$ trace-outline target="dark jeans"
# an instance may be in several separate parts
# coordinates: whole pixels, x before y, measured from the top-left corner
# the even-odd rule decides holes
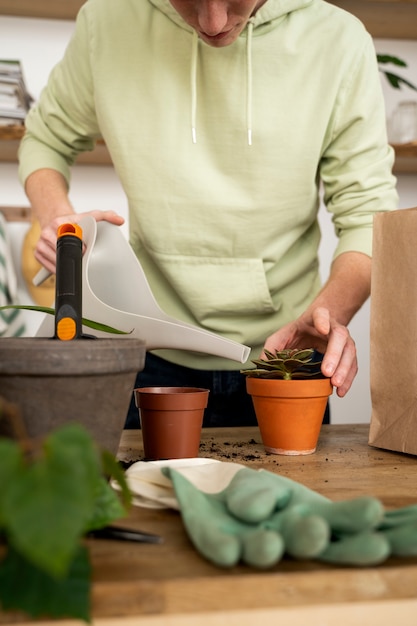
[[[135,387],[161,386],[178,386],[206,388],[210,390],[208,405],[205,411],[203,427],[257,426],[257,422],[251,398],[246,391],[246,377],[238,371],[212,371],[192,369],[171,363],[152,354],[147,352],[145,367],[143,371],[139,373],[136,379]],[[139,417],[133,394],[126,421],[125,428],[140,428]],[[330,423],[329,407],[328,406],[322,423]]]

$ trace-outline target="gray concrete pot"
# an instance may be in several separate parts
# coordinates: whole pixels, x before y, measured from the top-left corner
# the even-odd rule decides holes
[[[145,343],[138,339],[129,338],[91,339],[80,339],[69,341],[36,337],[26,338],[0,338],[0,396],[18,405],[30,437],[42,437],[52,430],[69,422],[79,422],[89,431],[99,445],[116,454],[133,390],[137,372],[143,370],[146,352]],[[0,420],[0,435],[2,426]]]

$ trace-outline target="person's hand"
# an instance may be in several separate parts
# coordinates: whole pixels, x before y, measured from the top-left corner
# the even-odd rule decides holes
[[[417,505],[391,512],[385,512],[381,502],[372,496],[337,502],[331,500],[295,481],[264,470],[256,471],[249,468],[242,468],[237,471],[226,488],[218,493],[207,493],[202,491],[176,469],[165,467],[161,471],[171,479],[183,521],[192,543],[205,558],[222,567],[232,567],[240,561],[259,568],[268,568],[279,562],[284,554],[299,559],[314,559],[325,562],[361,566],[377,565],[386,560],[390,555],[413,556],[417,554]],[[199,468],[199,472],[205,472],[204,483],[209,484],[209,472],[220,470],[217,466],[207,465]]]
[[[347,328],[336,321],[325,307],[318,307],[307,312],[294,321],[283,327],[268,338],[263,348],[271,352],[288,348],[308,348],[313,347],[324,355],[321,368],[323,375],[330,378],[332,384],[337,390],[337,394],[341,397],[345,396],[350,388],[358,370],[356,346]]]
[[[61,224],[68,223],[78,223],[81,219],[87,215],[92,216],[97,222],[102,221],[106,221],[119,226],[124,223],[124,218],[113,211],[104,211],[95,210],[83,213],[72,213],[57,217],[51,222],[46,225],[41,231],[40,237],[37,243],[34,253],[36,260],[53,274],[56,270],[56,254],[57,234],[58,228]]]

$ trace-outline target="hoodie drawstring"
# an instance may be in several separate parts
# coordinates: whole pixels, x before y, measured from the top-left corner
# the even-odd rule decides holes
[[[252,144],[252,45],[253,21],[249,20],[247,29],[246,48],[246,66],[247,72],[246,99],[247,142],[250,147]],[[196,31],[193,31],[192,39],[191,62],[191,70],[190,74],[191,88],[191,124],[192,142],[197,144],[196,131],[197,93],[197,77],[198,55],[198,36]]]
[[[192,140],[195,145],[196,142],[196,121],[197,99],[197,72],[198,50],[198,36],[196,31],[194,29],[192,39],[191,66],[191,124]]]
[[[247,33],[247,53],[246,57],[247,67],[247,99],[246,104],[247,126],[247,131],[248,145],[251,146],[252,144],[252,42],[253,26],[253,22],[251,19],[248,24]]]

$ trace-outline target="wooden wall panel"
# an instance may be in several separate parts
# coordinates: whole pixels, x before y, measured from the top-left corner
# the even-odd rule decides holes
[[[411,0],[403,2],[390,1],[356,0],[331,0],[332,3],[356,15],[365,25],[367,29],[374,38],[403,39],[417,39],[417,4],[416,0]]]
[[[32,17],[45,18],[66,19],[70,20],[74,19],[80,7],[84,4],[85,0],[0,0],[0,15],[8,15]]]
[[[351,12],[362,20],[373,37],[380,38],[417,39],[417,0],[407,0],[403,1],[393,0],[329,0],[333,3]],[[74,19],[85,0],[0,0],[0,15],[10,15],[62,19]]]

